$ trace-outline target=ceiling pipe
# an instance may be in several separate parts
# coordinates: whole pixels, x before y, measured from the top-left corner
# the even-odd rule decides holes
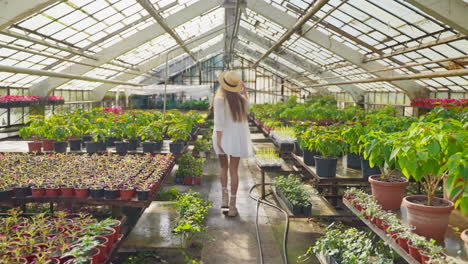
[[[422,73],[396,76],[375,78],[360,80],[347,81],[331,83],[312,85],[305,86],[292,88],[293,89],[297,89],[312,88],[328,86],[340,85],[353,84],[365,83],[384,82],[388,82],[405,80],[424,79],[431,78],[446,77],[463,76],[468,75],[468,69],[463,69],[459,70],[451,70],[440,72]]]
[[[278,48],[286,41],[295,33],[313,16],[326,4],[330,1],[328,0],[318,0],[316,4],[309,9],[296,23],[293,27],[288,30],[274,45],[265,53],[253,64],[253,68],[257,67],[261,61]]]
[[[92,82],[108,83],[110,84],[125,85],[141,87],[146,86],[144,85],[138,84],[125,82],[115,81],[98,78],[80,75],[64,73],[61,73],[50,71],[33,69],[27,68],[8,66],[4,65],[0,65],[0,72],[7,72],[12,73],[33,75],[40,76],[44,76],[60,78],[76,80],[80,80]]]

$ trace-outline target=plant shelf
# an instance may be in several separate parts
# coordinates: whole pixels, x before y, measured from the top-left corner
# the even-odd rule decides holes
[[[396,252],[410,264],[420,264],[420,262],[416,260],[408,253],[397,244],[394,240],[387,236],[388,235],[372,223],[363,217],[361,213],[347,200],[343,198],[343,204],[353,213],[360,218],[360,220],[364,223],[376,234],[383,240]],[[455,236],[452,231],[446,233],[446,239],[454,240],[450,244],[452,245],[457,243],[461,245],[463,244],[459,236]],[[451,223],[455,222],[460,223],[458,217],[453,217],[454,215],[453,213],[450,220]],[[461,260],[448,252],[448,257],[459,261]],[[465,224],[468,219],[464,219]],[[446,254],[447,252],[448,246],[446,246]],[[400,216],[397,212],[397,216],[401,217]]]

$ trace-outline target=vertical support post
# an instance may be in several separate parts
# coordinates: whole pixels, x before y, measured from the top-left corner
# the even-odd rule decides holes
[[[264,200],[265,198],[265,172],[262,168],[261,171],[261,196],[261,200]]]

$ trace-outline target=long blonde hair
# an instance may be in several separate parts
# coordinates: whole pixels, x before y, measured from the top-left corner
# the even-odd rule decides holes
[[[232,118],[234,122],[239,122],[246,121],[248,112],[247,105],[247,101],[245,97],[244,97],[240,94],[236,92],[230,92],[225,90],[220,87],[219,87],[215,95],[215,97],[223,97],[227,100],[231,113]]]

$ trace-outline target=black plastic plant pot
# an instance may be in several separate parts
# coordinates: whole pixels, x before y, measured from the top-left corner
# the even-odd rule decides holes
[[[70,151],[81,151],[82,141],[81,139],[70,139],[69,141]]]
[[[311,216],[312,214],[312,205],[310,204],[306,206],[302,206],[302,215],[307,216]]]
[[[127,154],[128,150],[128,142],[120,141],[116,141],[115,144],[116,151],[119,155],[123,155]]]
[[[290,153],[294,151],[294,144],[292,143],[279,143],[280,152],[285,153]]]
[[[143,148],[143,152],[146,153],[151,153],[155,152],[156,146],[157,142],[147,141],[142,143]]]
[[[31,195],[31,191],[30,187],[15,187],[14,189],[15,193],[15,197],[19,198],[23,198],[29,196],[27,195]]]
[[[158,151],[162,149],[163,144],[163,140],[157,140],[159,141],[155,141],[156,145],[155,147],[155,151]]]
[[[359,155],[354,153],[348,153],[347,156],[347,167],[350,168],[357,169],[361,169],[361,159]]]
[[[303,151],[302,150],[297,142],[295,142],[294,145],[294,154],[298,156],[302,156],[303,155]]]
[[[184,147],[184,142],[182,141],[174,141],[176,142],[172,142],[169,144],[170,152],[173,153],[181,153],[183,151]]]
[[[10,190],[2,190],[4,191],[0,191],[0,201],[2,201],[7,200],[11,198],[12,194]]]
[[[54,151],[57,153],[66,153],[68,144],[68,142],[64,141],[59,141],[54,143]]]
[[[125,140],[129,143],[128,146],[128,150],[131,151],[135,151],[137,149],[139,141],[138,139],[127,139],[129,140]]]
[[[149,193],[150,193],[149,191],[137,190],[136,193],[137,193],[137,197],[138,201],[145,201],[149,199]]]
[[[106,147],[114,147],[115,145],[115,141],[116,143],[117,139],[116,137],[106,137],[105,139],[105,143]]]
[[[314,157],[315,156],[318,154],[315,150],[311,151],[306,148],[304,148],[303,151],[303,159],[305,164],[309,166],[315,166],[315,162]]]
[[[303,210],[302,208],[304,207],[301,205],[293,204],[292,207],[292,211],[293,215],[301,215]]]
[[[84,135],[82,138],[82,147],[86,147],[86,143],[92,141],[92,136],[88,135]]]
[[[93,153],[102,152],[104,148],[105,151],[105,146],[104,142],[99,141],[97,142],[89,141],[87,142],[86,143],[86,151],[89,153]]]
[[[114,200],[119,198],[119,191],[117,190],[104,189],[104,198],[110,200]]]
[[[361,174],[363,178],[369,178],[369,176],[374,175],[381,174],[380,168],[377,166],[371,168],[369,164],[369,161],[365,159],[361,159]]]
[[[178,184],[183,184],[184,180],[184,177],[175,177],[175,183]]]
[[[328,177],[326,178],[336,177],[336,172],[337,162],[338,158],[334,157],[335,158],[329,158],[318,156],[314,156],[315,160],[316,170],[317,175],[320,177]]]
[[[104,197],[104,189],[102,188],[98,189],[90,189],[90,196],[95,199],[100,199]]]

